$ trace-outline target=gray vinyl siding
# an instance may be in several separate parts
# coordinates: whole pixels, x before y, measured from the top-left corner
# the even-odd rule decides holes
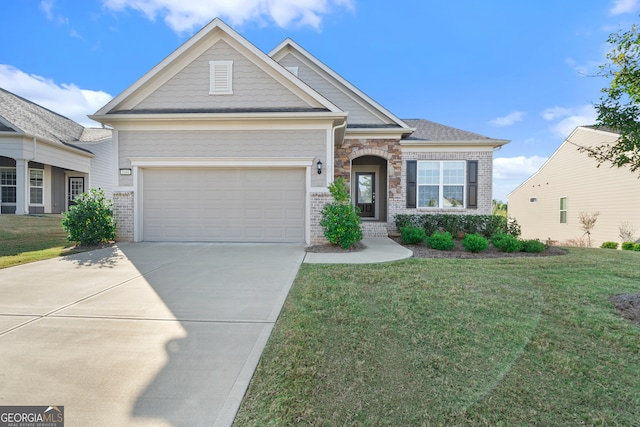
[[[349,123],[358,124],[371,124],[375,125],[386,124],[396,124],[390,120],[384,121],[377,117],[367,110],[353,98],[332,83],[328,76],[319,74],[297,58],[291,54],[288,54],[278,62],[285,67],[298,67],[298,76],[299,78],[337,106],[342,110],[349,113]]]
[[[90,188],[99,188],[104,190],[106,199],[112,199],[113,175],[112,139],[101,142],[84,145],[82,145],[96,155],[91,160],[90,183]]]
[[[259,108],[307,108],[311,106],[294,94],[239,52],[223,41],[219,41],[136,106],[134,109],[161,109],[165,108],[186,109],[199,109],[234,108],[238,109]],[[209,61],[228,60],[233,61],[233,95],[210,95],[210,68]]]
[[[565,141],[552,157],[538,172],[509,195],[508,206],[509,215],[515,218],[521,226],[523,238],[550,239],[559,243],[574,243],[584,237],[584,231],[580,229],[579,216],[581,212],[591,213],[596,212],[600,213],[591,235],[592,246],[596,247],[605,241],[619,241],[619,223],[627,221],[632,224],[636,231],[636,239],[640,237],[640,183],[637,173],[631,173],[628,168],[611,168],[606,164],[597,169],[597,163],[585,154],[578,152],[574,144],[586,146],[614,142],[618,135],[589,129],[579,128],[570,137],[571,143]],[[560,200],[563,196],[567,198],[567,223],[560,223]]]
[[[58,214],[63,212],[66,204],[65,181],[66,178],[64,169],[53,167],[51,169],[51,213]]]
[[[175,158],[279,158],[319,158],[324,165],[329,164],[326,158],[327,130],[254,130],[204,131],[192,130],[190,131],[120,131],[118,135],[119,147],[119,168],[131,167],[130,158],[142,157]],[[312,186],[325,186],[325,176],[312,173]],[[120,176],[120,186],[129,186],[133,184],[132,176]]]

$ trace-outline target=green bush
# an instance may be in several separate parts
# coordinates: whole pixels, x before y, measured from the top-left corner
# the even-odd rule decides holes
[[[543,252],[546,248],[545,244],[538,240],[525,240],[523,241],[522,242],[522,251],[528,253],[539,253]]]
[[[623,251],[624,250],[634,250],[636,245],[634,242],[623,242],[621,247]]]
[[[466,250],[470,252],[475,253],[482,252],[488,248],[488,240],[480,234],[469,234],[465,236],[465,237],[462,243]]]
[[[400,229],[404,227],[412,226],[424,228],[427,235],[431,235],[438,231],[446,231],[455,236],[458,232],[463,232],[469,234],[477,233],[487,237],[499,232],[512,235],[517,238],[520,234],[520,227],[516,220],[497,215],[470,215],[448,214],[397,214],[395,217],[396,228]]]
[[[618,242],[608,241],[607,242],[603,242],[600,247],[600,248],[609,249],[617,249],[618,247]]]
[[[67,240],[73,242],[88,246],[115,240],[116,236],[116,225],[113,218],[112,205],[111,201],[105,199],[104,190],[93,189],[87,193],[83,193],[75,198],[76,205],[70,207],[68,212],[63,214],[62,225],[63,229],[68,233]]]
[[[419,227],[411,226],[409,227],[404,227],[400,229],[402,242],[408,244],[418,244],[424,242],[426,238],[426,234],[424,229]]]
[[[519,252],[523,249],[523,245],[521,241],[515,237],[508,234],[502,233],[496,233],[491,237],[491,241],[494,246],[499,250],[503,252],[511,253],[515,252]]]
[[[363,235],[360,227],[361,219],[358,214],[358,208],[351,204],[347,185],[344,178],[338,178],[329,186],[329,190],[334,200],[333,202],[325,205],[321,212],[322,216],[320,224],[323,228],[325,236],[329,242],[336,244],[345,249],[349,249],[362,239]]]
[[[640,243],[634,245],[634,249],[632,250],[636,251],[640,251]]]
[[[444,231],[446,232],[434,232],[431,236],[427,238],[427,244],[432,248],[438,250],[451,250],[455,245],[455,243],[451,233]]]

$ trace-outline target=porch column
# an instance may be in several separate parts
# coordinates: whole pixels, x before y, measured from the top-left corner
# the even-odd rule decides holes
[[[22,215],[29,213],[28,207],[29,181],[28,160],[22,159],[16,159],[16,208],[15,215]]]

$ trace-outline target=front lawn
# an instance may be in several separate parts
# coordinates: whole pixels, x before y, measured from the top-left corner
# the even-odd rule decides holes
[[[23,215],[12,215],[2,214],[0,218],[0,269],[29,262],[52,258],[69,253],[69,244],[66,240],[66,235],[61,225],[62,215],[45,215],[41,216]]]
[[[236,419],[235,426],[315,425],[319,426],[522,425],[616,425],[635,426],[640,419],[640,327],[622,318],[608,299],[613,295],[640,292],[640,252],[575,248],[566,256],[475,260],[439,259],[412,259],[396,263],[372,265],[303,265],[272,335]]]

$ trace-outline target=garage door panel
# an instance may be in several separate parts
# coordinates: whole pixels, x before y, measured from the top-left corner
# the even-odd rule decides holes
[[[266,242],[305,242],[305,169],[224,169],[186,168],[182,169],[154,168],[143,170],[143,240],[154,241],[243,241]]]

